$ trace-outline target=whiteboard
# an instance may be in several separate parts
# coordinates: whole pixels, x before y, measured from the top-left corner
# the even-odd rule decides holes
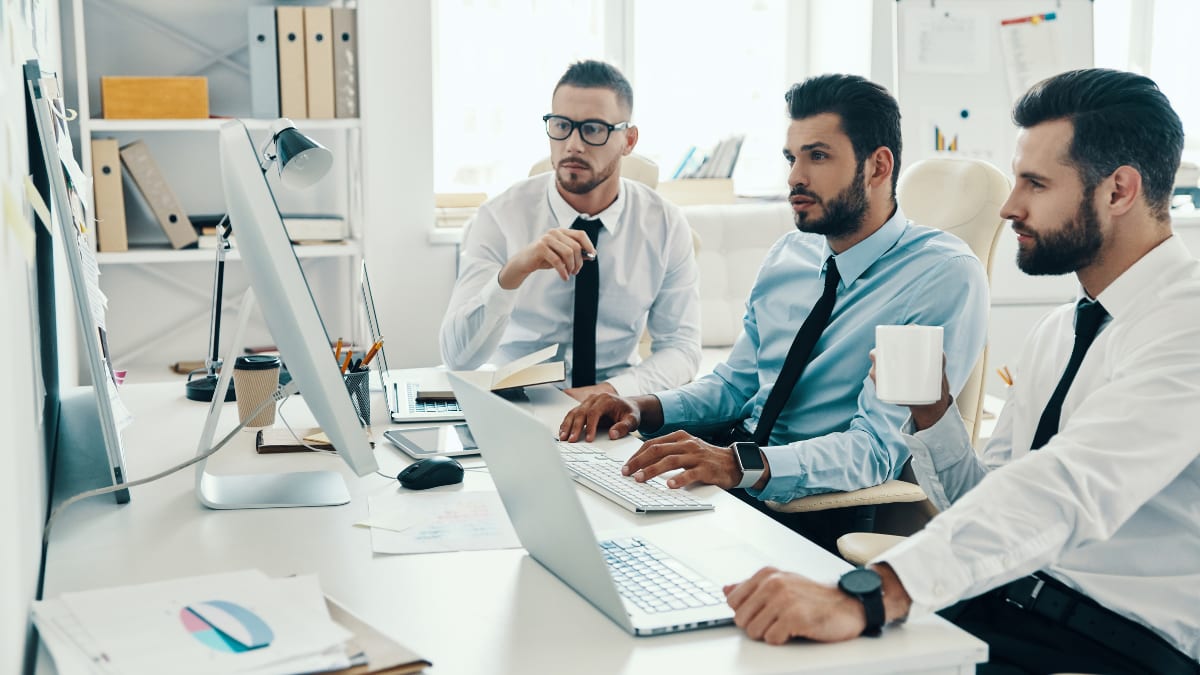
[[[903,163],[907,165],[921,159],[938,156],[954,156],[985,159],[1008,173],[1017,131],[1011,120],[1012,105],[1033,83],[1059,72],[1093,66],[1093,0],[898,0],[896,6],[896,51],[897,95],[902,113]]]

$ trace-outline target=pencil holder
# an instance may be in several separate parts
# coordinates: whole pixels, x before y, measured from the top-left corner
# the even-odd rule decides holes
[[[361,422],[365,426],[370,424],[371,416],[369,382],[369,370],[344,374],[344,379],[353,407]]]

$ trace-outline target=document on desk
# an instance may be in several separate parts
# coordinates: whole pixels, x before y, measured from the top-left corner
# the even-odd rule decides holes
[[[373,552],[385,554],[403,554],[519,548],[520,544],[496,491],[455,491],[444,492],[392,494],[367,498],[371,517],[356,525],[370,527]]]
[[[177,579],[146,584],[63,594],[56,599],[34,603],[34,618],[61,672],[95,672],[146,675],[166,672],[192,674],[219,672],[265,673],[323,672],[352,665],[344,645],[353,635],[331,619],[315,575],[272,579],[254,569],[240,572]]]

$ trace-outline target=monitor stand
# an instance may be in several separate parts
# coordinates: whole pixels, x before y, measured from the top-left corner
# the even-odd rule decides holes
[[[343,477],[338,472],[322,471],[263,474],[213,474],[206,471],[207,458],[197,463],[195,473],[195,493],[201,504],[212,509],[235,509],[331,506],[349,503],[350,496]],[[255,298],[252,290],[247,290],[233,339],[227,347],[227,353],[216,385],[215,392],[198,446],[197,455],[202,455],[212,447],[217,425],[223,405],[224,393],[229,386],[236,357],[243,344],[244,335],[249,319],[255,307]]]

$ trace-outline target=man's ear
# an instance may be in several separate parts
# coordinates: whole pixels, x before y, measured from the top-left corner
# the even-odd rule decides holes
[[[629,155],[633,150],[637,143],[639,135],[637,126],[631,126],[626,131],[625,135],[626,139],[624,147],[622,149],[622,155]]]
[[[1101,183],[1105,204],[1112,215],[1118,216],[1123,215],[1133,208],[1143,193],[1142,178],[1140,172],[1128,165],[1122,165]]]
[[[892,174],[894,170],[894,157],[890,149],[885,146],[880,146],[866,160],[865,172],[869,186],[873,188],[878,187],[886,182],[890,187]]]

